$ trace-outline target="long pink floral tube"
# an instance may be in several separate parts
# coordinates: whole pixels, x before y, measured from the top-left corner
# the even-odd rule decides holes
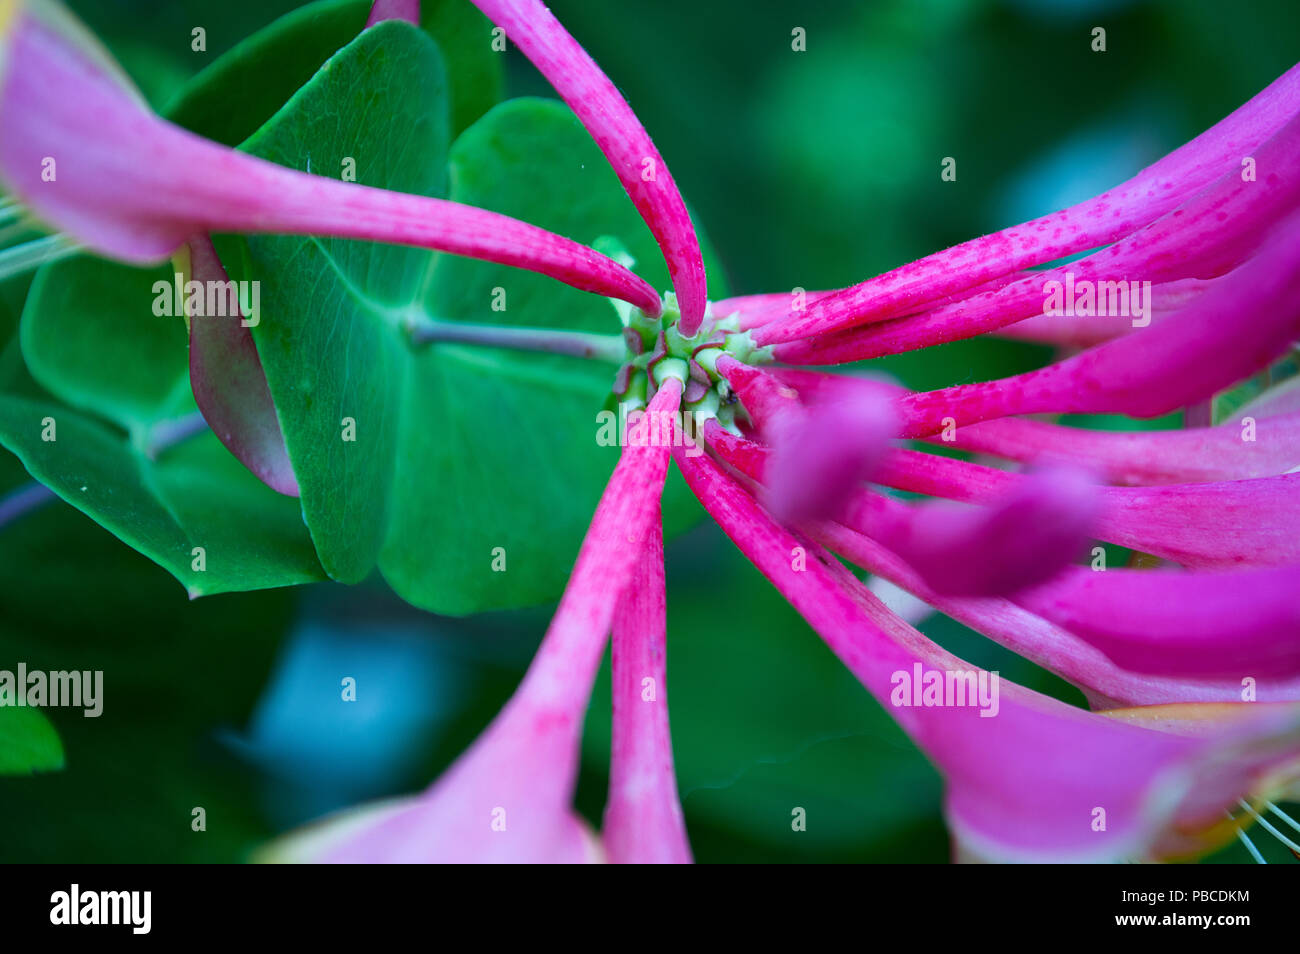
[[[1097,488],[1078,470],[1061,468],[1029,475],[1007,494],[978,509],[943,503],[908,504],[871,492],[859,492],[840,520],[844,525],[878,540],[901,557],[937,592],[962,596],[993,596],[1011,594],[1049,579],[1085,553],[1100,507]]]
[[[1284,565],[1300,561],[1300,496],[1300,473],[1255,479],[1138,487],[1098,487],[1100,508],[1091,530],[1095,537],[1201,569],[1230,569],[1239,567]],[[967,503],[996,504],[1015,499],[1027,476],[950,458],[897,448],[885,456],[875,470],[873,480],[888,487]],[[715,427],[709,427],[705,435],[731,465],[751,476],[762,475],[768,449]],[[732,376],[743,385],[760,383],[750,393],[767,391],[773,400],[797,401],[794,390],[783,398],[771,375],[751,369],[752,374]],[[861,488],[850,499],[855,502],[870,491]]]
[[[368,862],[575,862],[592,860],[592,841],[571,808],[584,714],[616,608],[616,600],[633,579],[635,567],[655,523],[670,456],[667,446],[627,445],[594,515],[563,597],[537,653],[516,693],[483,734],[427,792],[331,846],[322,860]],[[682,390],[679,382],[669,377],[649,404],[648,413],[664,415],[671,443],[671,417],[678,409]]]
[[[732,297],[713,303],[712,314],[719,319],[736,314],[738,330],[752,330],[771,323],[779,324],[787,316],[801,316],[811,304],[840,293],[833,291],[793,291],[782,293],[763,293]],[[992,292],[1023,279],[1034,277],[1036,272],[1021,270],[1002,275],[971,287],[961,294],[963,299],[987,292]],[[844,332],[833,333],[826,336],[826,341],[836,341],[853,329],[848,329]],[[924,303],[920,303],[917,313],[927,310]],[[793,343],[788,348],[797,348]],[[819,363],[836,363],[830,361]]]
[[[1166,213],[1232,169],[1240,173],[1242,161],[1300,111],[1300,66],[1295,66],[1222,121],[1113,190],[1062,211],[955,246],[813,302],[805,313],[780,323],[762,343],[791,340],[890,317],[968,289],[997,276],[1116,241]]]
[[[1030,463],[1057,460],[1088,466],[1109,483],[1131,485],[1207,482],[1280,475],[1300,466],[1300,409],[1249,408],[1242,411],[1219,426],[1155,431],[1097,431],[1020,418],[999,418],[956,428],[928,439],[941,445]],[[903,397],[905,389],[883,381],[794,368],[771,368],[767,373],[797,392],[800,402],[815,402],[825,389],[855,388],[870,394]]]
[[[502,215],[445,200],[383,190],[297,172],[204,140],[155,116],[99,62],[26,7],[7,40],[7,63],[0,92],[0,177],[11,192],[40,216],[95,251],[123,261],[146,264],[164,260],[194,233],[219,231],[311,234],[426,247],[539,272],[581,289],[621,299],[657,314],[660,298],[648,284],[616,262],[574,241]],[[57,160],[57,179],[44,182],[45,157]]]
[[[676,292],[681,313],[680,328],[684,335],[693,335],[702,322],[707,301],[706,278],[699,243],[683,199],[663,159],[637,117],[611,81],[540,0],[472,0],[495,23],[499,25],[548,80],[581,121],[611,165],[663,251]]]
[[[1087,347],[1132,334],[1169,318],[1222,278],[1195,278],[1155,279],[1142,307],[1144,315],[1127,314],[1079,315],[1045,313],[1046,287],[1048,281],[1075,282],[1075,266],[1101,289],[1109,313],[1109,282],[1128,270],[1117,266],[1097,276],[1095,260],[1087,258],[1053,271],[1017,273],[1013,281],[991,283],[972,290],[968,297],[878,323],[776,345],[773,353],[782,361],[795,365],[830,365],[848,363],[941,344],[982,334],[1075,347]],[[1162,266],[1166,271],[1185,272],[1193,263],[1174,258]],[[1143,244],[1130,246],[1135,253],[1150,250]],[[1127,274],[1145,277],[1140,271]]]
[[[1043,412],[1119,413],[1148,418],[1193,404],[1250,375],[1286,350],[1300,334],[1300,214],[1295,214],[1274,231],[1258,254],[1179,313],[1158,325],[1108,343],[1052,365],[1008,378],[910,395],[899,401],[907,437],[938,433],[947,417],[959,425],[1010,415]]]
[[[1017,594],[1013,599],[1022,606],[1086,639],[1123,667],[1136,671],[1190,676],[1293,677],[1300,674],[1300,564],[1230,573],[1116,569],[1099,572],[1077,567],[1042,586]]]
[[[1126,485],[1207,482],[1280,475],[1300,466],[1300,413],[1293,412],[1272,417],[1241,415],[1216,427],[1137,432],[1095,431],[1015,418],[997,419],[956,429],[949,446],[1019,461],[1066,459],[1096,466],[1109,482]]]
[[[990,333],[996,337],[1076,348],[1087,348],[1137,331],[1130,319],[1111,315],[1076,315],[1039,313],[998,328]],[[1189,304],[1220,279],[1181,279],[1154,285],[1151,290],[1150,319],[1152,324],[1160,322]]]
[[[770,372],[738,361],[729,355],[724,355],[718,358],[715,366],[719,374],[727,380],[751,418],[760,430],[779,419],[782,414],[799,407],[799,392],[793,388],[784,387],[779,379]]]
[[[1115,292],[1133,282],[1170,283],[1187,278],[1210,279],[1228,272],[1252,254],[1276,223],[1300,205],[1300,115],[1289,122],[1257,152],[1266,170],[1258,180],[1244,180],[1239,171],[1230,172],[1176,209],[1123,240],[1086,257],[991,290],[976,289],[972,296],[937,306],[918,315],[897,318],[861,328],[840,331],[817,341],[793,341],[775,348],[776,358],[791,363],[838,363],[931,346],[993,331],[1035,314],[1044,314],[1051,297],[1048,282],[1074,285],[1088,281],[1096,288],[1109,288],[1104,283],[1119,282]],[[771,344],[780,337],[780,325],[771,322],[754,332],[758,344]],[[1117,301],[1114,310],[1131,312],[1131,296],[1129,308]]]
[[[807,304],[836,293],[831,291],[785,292],[762,293],[722,299],[713,303],[712,314],[719,319],[737,315],[739,330],[749,330],[792,313],[796,313]]]
[[[772,449],[764,475],[766,509],[785,525],[835,515],[861,481],[869,479],[899,428],[890,397],[850,388],[838,391],[828,388],[807,408],[791,400],[777,416],[766,420],[763,427]],[[725,368],[732,359],[718,361]]]
[[[1300,561],[1300,508],[1295,491],[1300,485],[1300,474],[1283,474],[1252,480],[1233,480],[1146,487],[1098,487],[1101,509],[1092,531],[1097,538],[1137,549],[1192,567],[1206,569],[1282,565]],[[1011,497],[1024,476],[950,458],[898,449],[883,457],[872,479],[897,489],[972,503],[991,504]],[[775,374],[719,359],[718,369],[730,382],[761,429],[765,421],[799,399],[799,391],[782,385]],[[762,448],[713,429],[720,444],[731,443],[733,453],[762,456]],[[738,457],[730,462],[743,468]],[[747,466],[762,467],[755,460]]]
[[[1095,860],[1142,856],[1174,847],[1193,830],[1212,825],[1222,812],[1281,760],[1295,757],[1296,712],[1290,707],[1243,706],[1244,718],[1212,740],[1152,730],[1078,710],[1004,682],[996,710],[969,704],[941,706],[910,705],[902,688],[908,678],[926,679],[926,673],[979,673],[894,617],[830,556],[812,552],[804,570],[792,569],[789,555],[801,542],[778,526],[706,456],[691,458],[674,453],[688,484],[731,539],[801,614],[943,772],[948,784],[946,809],[953,832],[966,849],[987,860]],[[1100,806],[1108,822],[1102,831],[1090,823]]]
[[[856,487],[847,487],[837,508],[804,519],[831,518],[878,541],[903,558],[934,590],[950,595],[987,596],[1007,594],[1048,580],[1082,553],[1099,511],[1096,488],[1079,471],[1063,469],[1030,476],[1010,486],[1008,492],[991,500],[989,506],[977,509],[934,503],[916,506]],[[704,436],[720,458],[754,481],[765,485],[777,459],[775,452],[725,432],[716,422],[708,422]]]
[[[1300,562],[1300,473],[1254,479],[1139,487],[1100,487],[1101,512],[1094,529],[1094,536],[1199,569],[1227,569],[1255,566],[1279,566]],[[895,450],[883,460],[875,479],[881,484],[898,489],[972,503],[991,503],[1010,493],[1025,476],[954,459],[907,450]]]
[[[632,580],[619,599],[613,621],[612,654],[612,691],[613,709],[610,784],[601,833],[608,858],[611,863],[647,863],[684,864],[692,861],[676,784],[666,692],[666,600],[662,530],[657,512],[633,571]]]
[[[1212,702],[1241,702],[1243,687],[1240,676],[1218,677],[1193,677],[1133,671],[1121,666],[1090,642],[1004,597],[973,598],[946,596],[931,589],[912,568],[878,542],[836,523],[819,524],[814,533],[819,541],[863,569],[883,577],[947,615],[1083,689],[1093,709]],[[1300,700],[1300,678],[1286,678],[1260,673],[1252,686],[1257,701],[1282,702]]]

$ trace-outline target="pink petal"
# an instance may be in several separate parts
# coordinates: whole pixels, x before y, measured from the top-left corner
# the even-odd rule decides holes
[[[996,337],[1076,348],[1091,347],[1136,331],[1132,321],[1110,315],[1093,316],[1077,315],[1035,314],[991,332]],[[1158,323],[1190,304],[1218,279],[1182,279],[1154,285],[1151,290],[1151,323]]]
[[[825,523],[815,530],[818,540],[862,568],[891,582],[947,615],[1083,689],[1094,709],[1196,702],[1242,702],[1243,688],[1240,678],[1174,676],[1167,673],[1138,673],[1122,667],[1091,643],[1005,598],[972,598],[945,596],[931,589],[913,569],[879,543],[838,524]],[[1259,674],[1254,687],[1258,702],[1300,701],[1300,679]]]
[[[700,327],[707,300],[706,279],[698,240],[682,197],[664,161],[627,102],[583,48],[573,39],[540,0],[474,0],[475,4],[514,41],[566,101],[601,149],[663,250],[681,310],[681,333],[690,336]]]
[[[676,785],[666,691],[666,601],[661,523],[656,513],[634,569],[632,580],[621,596],[614,615],[612,651],[613,715],[610,784],[602,833],[610,863],[691,863],[692,859]]]
[[[1100,537],[1174,561],[1190,568],[1221,569],[1255,566],[1278,566],[1300,561],[1300,473],[1258,479],[1140,488],[1104,488],[1104,511],[1097,532]]]
[[[1193,676],[1292,677],[1300,672],[1300,565],[1226,573],[1119,569],[1097,572],[1077,567],[1043,586],[1017,594],[1017,603],[1089,641],[1121,666],[1134,671]]]
[[[918,314],[828,336],[822,342],[797,342],[775,348],[776,358],[791,363],[826,363],[856,360],[922,348],[993,331],[1032,315],[1043,314],[1049,300],[1048,283],[1149,281],[1156,285],[1189,278],[1210,279],[1227,273],[1255,253],[1261,242],[1300,201],[1300,115],[1256,152],[1263,171],[1258,181],[1243,181],[1240,169],[1228,172],[1218,181],[1174,210],[1122,241],[1069,264],[1037,273],[992,291],[977,290],[977,294]],[[768,324],[754,336],[759,345],[774,341],[774,325]]]
[[[1246,715],[1214,737],[1201,738],[1145,729],[1078,710],[1004,682],[995,717],[984,718],[989,709],[972,706],[899,706],[899,678],[939,671],[979,672],[935,646],[891,614],[830,556],[811,551],[804,570],[792,569],[790,553],[801,544],[766,515],[706,457],[675,455],[688,483],[735,543],[787,598],[882,704],[891,700],[890,712],[943,771],[948,783],[947,813],[956,837],[983,857],[1013,860],[1095,860],[1143,856],[1167,846],[1173,835],[1212,825],[1232,802],[1255,786],[1269,769],[1300,754],[1295,707],[1244,706]],[[1098,808],[1105,811],[1105,830],[1095,830]]]
[[[936,253],[823,299],[760,340],[762,344],[785,341],[892,317],[1016,270],[1114,242],[1168,212],[1225,174],[1240,175],[1242,158],[1251,155],[1300,110],[1300,68],[1292,68],[1228,117],[1115,189],[1070,208]]]
[[[1097,467],[1111,483],[1134,485],[1220,481],[1283,474],[1300,465],[1300,411],[1268,418],[1259,417],[1244,427],[1239,418],[1214,427],[1158,431],[1095,431],[1017,418],[1002,418],[954,429],[949,446],[1020,461],[1071,460]]]
[[[903,558],[937,592],[961,596],[993,596],[1009,594],[1050,579],[1084,553],[1100,508],[1096,486],[1078,470],[1060,468],[1029,475],[1008,494],[976,509],[941,503],[911,506],[874,494],[860,495],[842,523],[876,539]]]
[[[1150,418],[1195,403],[1252,374],[1285,351],[1300,334],[1300,217],[1298,213],[1276,230],[1256,257],[1223,279],[1177,315],[1136,335],[1129,335],[1050,366],[1000,380],[960,386],[909,396],[901,401],[909,435],[920,436],[939,431],[943,417],[953,418],[958,425],[1014,414],[1045,412],[1118,413]]]
[[[98,63],[24,8],[8,42],[8,62],[0,98],[0,174],[8,188],[37,214],[97,252],[127,262],[146,264],[162,261],[195,232],[260,232],[322,235],[425,247],[536,271],[587,291],[626,300],[644,309],[659,311],[658,295],[648,284],[609,258],[568,239],[501,215],[440,199],[388,191],[296,172],[199,138],[156,117]],[[41,181],[46,156],[57,159],[57,180]]]
[[[1071,555],[1069,547],[1086,535],[1086,527],[1075,526],[1076,533],[1040,567],[1030,558],[1016,566],[1022,548],[1031,549],[1056,533],[1050,506],[1040,519],[1028,518],[1010,535],[1004,553],[993,541],[962,556],[954,552],[930,558],[928,541],[917,527],[919,508],[863,490],[856,493],[845,520],[862,531],[821,523],[816,534],[831,548],[1009,648],[1088,690],[1102,706],[1181,702],[1235,701],[1241,699],[1240,675],[1228,681],[1204,672],[1186,673],[1171,667],[1150,678],[1122,669],[1078,635],[1061,629],[1068,621],[1054,614],[1055,625],[1005,600],[957,598],[952,593],[1011,592],[1037,572],[1040,580],[1059,572]],[[730,434],[713,424],[706,431],[706,438],[724,460],[752,479],[761,480],[768,450]],[[995,478],[974,493],[962,495],[955,481],[906,482],[911,486],[989,501],[1025,493],[1021,477],[957,462],[956,466]],[[1257,699],[1290,700],[1300,698],[1300,681],[1274,667],[1255,672]],[[945,459],[910,453],[897,456],[950,469]],[[1248,573],[1226,575],[1195,574],[1194,579],[1227,581],[1248,578]],[[1190,600],[1168,612],[1196,614],[1196,604]],[[1273,610],[1260,606],[1260,616],[1246,614],[1246,620],[1266,619]],[[987,582],[1005,574],[1008,582],[996,586]],[[1032,605],[1019,597],[1039,591],[1022,589],[1016,601]],[[1108,571],[1097,578],[1105,580],[1124,571]],[[1092,575],[1090,570],[1067,568],[1067,572]],[[1122,618],[1113,624],[1127,631]],[[1042,592],[1054,592],[1049,582]],[[941,526],[940,535],[952,532]]]
[[[425,793],[328,843],[323,860],[354,862],[573,862],[592,860],[590,837],[571,808],[584,715],[620,593],[631,583],[637,561],[653,533],[668,465],[667,446],[629,443],[622,454],[594,516],[567,587],[540,647],[515,695],[473,745]],[[653,398],[647,410],[669,422],[680,404],[681,384],[669,377]]]
[[[725,379],[755,423],[761,428],[770,422],[774,424],[785,413],[798,414],[801,410],[796,390],[783,386],[778,379],[766,371],[740,362],[729,355],[725,354],[717,359],[716,366],[718,373]]]
[[[1286,401],[1270,399],[1269,405],[1245,407],[1220,426],[1157,431],[1098,431],[1019,418],[995,419],[951,429],[928,439],[937,444],[1027,462],[1062,461],[1087,465],[1111,483],[1132,485],[1205,482],[1271,476],[1288,472],[1300,464],[1300,400],[1293,408]],[[869,394],[902,397],[906,390],[883,381],[799,369],[773,368],[769,373],[795,392],[803,403],[814,402],[827,387],[858,389]]]
[[[887,451],[898,425],[891,398],[846,388],[837,394],[825,394],[802,410],[788,409],[765,429],[771,434],[772,451],[765,471],[766,507],[780,522],[792,525],[839,514],[860,482],[869,479]]]
[[[836,292],[829,291],[804,291],[801,297],[796,291],[787,292],[765,293],[734,297],[714,302],[711,311],[715,318],[725,318],[735,314],[739,315],[739,331],[749,330],[792,313],[798,313],[796,303],[801,301],[804,306]]]
[[[946,594],[972,596],[1002,595],[1046,581],[1083,553],[1100,508],[1096,489],[1085,475],[1073,469],[1058,468],[1009,484],[1008,492],[989,501],[989,507],[974,509],[941,504],[911,505],[861,489],[853,478],[840,482],[836,507],[782,522],[800,524],[835,516],[848,527],[877,540],[904,559],[936,591]],[[704,434],[722,459],[753,480],[769,485],[779,454],[728,434],[711,421]],[[876,461],[880,461],[883,442],[877,444]],[[809,449],[804,456],[815,457],[817,452]]]
[[[190,381],[196,402],[213,433],[253,474],[278,492],[295,497],[299,495],[298,484],[288,455],[275,406],[252,336],[237,307],[230,316],[192,316],[188,318]],[[187,242],[188,280],[225,283],[230,280],[208,236],[198,233]]]
[[[1276,566],[1300,562],[1300,509],[1300,473],[1255,479],[1141,487],[1099,487],[1102,509],[1093,532],[1096,537],[1196,568],[1210,569],[1255,566]],[[1024,476],[955,459],[897,449],[885,459],[875,477],[879,483],[898,489],[973,503],[990,503],[1010,493]]]

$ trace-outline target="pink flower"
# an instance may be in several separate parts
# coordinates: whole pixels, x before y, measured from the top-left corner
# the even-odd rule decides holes
[[[1149,417],[1201,402],[1279,356],[1300,334],[1300,70],[1297,66],[1221,123],[1114,190],[1070,209],[966,243],[838,292],[740,297],[708,308],[697,237],[664,161],[617,90],[539,1],[475,0],[548,77],[591,133],[660,243],[676,289],[663,300],[623,266],[562,238],[481,210],[302,175],[203,141],[152,116],[97,53],[46,8],[21,5],[6,29],[0,105],[0,175],[18,198],[91,249],[130,262],[158,261],[188,242],[193,269],[217,271],[207,231],[297,231],[421,245],[525,267],[637,306],[621,310],[628,354],[613,389],[626,405],[659,417],[681,411],[701,428],[709,454],[689,454],[674,425],[645,427],[625,450],[600,502],[555,617],[517,693],[474,744],[424,794],[350,813],[282,843],[277,857],[334,861],[690,861],[674,776],[664,683],[664,590],[658,504],[671,455],[707,511],[941,770],[958,857],[988,860],[1140,860],[1195,855],[1235,835],[1244,823],[1224,812],[1295,791],[1300,774],[1300,660],[1294,599],[1300,560],[1296,407],[1262,409],[1247,451],[1234,427],[1154,434],[1088,434],[1018,415],[1090,411]],[[1006,329],[1030,321],[1026,336],[1096,346],[1026,375],[914,394],[882,382],[763,365],[835,364]],[[1084,711],[1033,693],[953,657],[886,609],[831,551],[888,580],[1083,688],[1096,711]],[[265,479],[292,489],[277,458],[266,396],[253,387],[242,405],[222,393],[230,380],[256,380],[255,350],[231,336],[193,339],[196,396],[216,428],[228,420],[240,458]],[[603,841],[572,810],[582,721],[606,639],[614,631],[614,747]],[[1161,290],[1120,334],[1089,316],[1055,330],[1041,315],[1049,284],[1147,282]],[[1072,564],[1095,539],[1132,547],[1179,566],[1130,571]],[[895,439],[928,439],[1037,466],[1028,474],[891,445]],[[57,189],[40,183],[40,157],[57,153],[63,164]],[[503,347],[584,346],[463,332]],[[866,483],[966,504],[904,503]],[[1065,267],[1026,270],[1099,245],[1105,247]],[[377,4],[372,19],[396,14],[399,4]],[[1247,154],[1259,175],[1242,174]]]
[[[1296,231],[1276,190],[1262,205],[1237,196],[1250,227],[1182,233],[1171,224],[1158,234],[1171,250],[1182,240],[1203,250],[1204,260],[1232,265],[1224,276],[1164,298],[1170,306],[1157,325],[1107,337],[1096,350],[1007,382],[913,395],[884,382],[757,366],[774,356],[812,360],[839,351],[789,332],[812,319],[780,317],[787,296],[749,296],[715,309],[700,338],[687,338],[669,307],[657,333],[648,391],[662,367],[698,384],[687,404],[706,411],[703,433],[714,458],[673,451],[679,468],[713,517],[932,758],[948,780],[947,811],[960,858],[990,860],[1135,860],[1196,855],[1241,831],[1229,808],[1293,791],[1300,768],[1300,688],[1294,603],[1298,514],[1294,491],[1295,412],[1264,419],[1265,445],[1242,452],[1234,428],[1137,434],[1091,434],[1010,415],[1035,411],[1084,410],[1155,414],[1204,398],[1269,360],[1295,335]],[[823,317],[877,289],[866,331],[836,331],[850,350],[889,313],[924,312],[927,301],[968,288],[978,297],[1005,295],[1025,278],[993,272],[987,251],[1001,248],[998,268],[1014,269],[1091,244],[1121,241],[1154,215],[1176,223],[1197,182],[1232,193],[1224,167],[1245,137],[1255,144],[1289,119],[1294,70],[1228,125],[1177,152],[1120,192],[1121,210],[1102,221],[1100,199],[1067,213],[1052,241],[1043,236],[1021,255],[1013,238],[974,243],[966,254],[946,253],[942,267],[909,268],[852,293],[813,295]],[[821,543],[1081,686],[1099,712],[1089,714],[1003,682],[947,654],[888,611]],[[634,815],[622,796],[630,776],[651,801],[640,819],[663,858],[687,859],[663,727],[633,735],[621,721],[636,693],[622,666],[626,628],[616,627],[615,757],[605,839],[612,856],[626,844],[618,822]],[[1070,565],[1086,539],[1108,539],[1177,561],[1189,569],[1097,571]],[[887,445],[892,436],[941,438],[947,442],[1044,467],[1028,476]],[[927,705],[924,692],[955,675],[957,684],[994,686],[988,706]],[[863,487],[865,480],[974,505],[963,511],[901,502]],[[660,605],[657,567],[608,605]],[[642,654],[658,647],[658,623],[639,643]],[[626,762],[628,738],[643,739],[644,750]],[[739,423],[772,446],[741,435]]]

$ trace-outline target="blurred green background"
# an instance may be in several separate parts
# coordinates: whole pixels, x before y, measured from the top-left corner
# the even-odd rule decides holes
[[[965,238],[1052,210],[1115,184],[1226,114],[1294,63],[1300,51],[1300,6],[1292,0],[1225,4],[1216,0],[917,0],[799,3],[554,0],[552,9],[618,84],[646,125],[724,261],[733,293],[843,286]],[[549,618],[549,609],[447,620],[414,611],[377,584],[211,597],[192,603],[169,576],[64,504],[51,504],[0,532],[0,668],[103,668],[105,715],[85,720],[76,709],[51,712],[67,753],[63,772],[0,780],[0,861],[238,861],[269,836],[336,807],[424,786],[472,739],[509,695]],[[693,846],[699,861],[945,861],[949,854],[938,775],[819,641],[714,528],[704,525],[669,545],[669,687],[679,782]],[[274,0],[80,0],[71,5],[101,34],[155,103],[236,41],[297,4]],[[911,386],[928,387],[1007,374],[1042,362],[1044,350],[1008,343],[961,343],[881,363]],[[1077,702],[1075,690],[946,619],[933,617],[921,628],[971,661]],[[589,715],[579,805],[594,822],[601,816],[608,754],[608,672],[604,673]],[[513,52],[508,67],[509,94],[550,94],[542,79]],[[9,456],[0,461],[0,493],[24,483],[23,469]],[[341,702],[339,679],[357,678],[358,702]],[[190,29],[208,30],[207,53],[190,51]],[[1090,50],[1092,27],[1106,28],[1107,52]],[[942,158],[956,158],[957,181],[940,181]],[[807,809],[807,832],[790,830],[794,807]],[[191,831],[191,810],[206,809],[207,831]],[[794,27],[806,29],[806,52],[790,49]],[[1262,837],[1256,841],[1276,861],[1286,852]],[[1213,860],[1247,861],[1235,846]],[[12,284],[4,290],[11,309],[23,292]]]

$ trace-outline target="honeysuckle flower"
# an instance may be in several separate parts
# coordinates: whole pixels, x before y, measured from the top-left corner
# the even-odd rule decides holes
[[[926,438],[933,443],[1019,462],[1054,461],[1074,462],[1090,469],[1110,484],[1125,485],[1208,482],[1285,474],[1300,463],[1300,410],[1284,403],[1287,392],[1278,392],[1242,408],[1239,417],[1217,426],[1155,431],[1095,431],[1017,417],[997,418],[958,428],[945,426],[944,433]],[[874,395],[904,396],[904,389],[875,379],[850,377],[803,369],[773,368],[770,373],[806,400],[815,400],[828,385],[840,392],[849,387],[867,391]]]
[[[517,692],[478,739],[425,794],[352,811],[282,843],[274,858],[340,861],[690,861],[673,771],[664,686],[664,596],[658,502],[671,456],[706,510],[935,763],[947,781],[946,810],[960,856],[985,860],[1138,860],[1196,855],[1233,837],[1249,820],[1224,814],[1296,791],[1300,770],[1300,696],[1291,590],[1300,561],[1293,406],[1267,416],[1268,451],[1235,459],[1228,430],[1072,439],[1067,429],[1015,415],[1083,411],[1149,416],[1199,403],[1270,362],[1296,335],[1300,264],[1300,68],[1293,69],[1221,123],[1111,192],[1062,212],[961,245],[841,292],[735,298],[708,308],[698,241],[671,176],[630,108],[590,58],[536,0],[475,0],[545,74],[592,134],[662,247],[676,289],[662,298],[623,266],[540,229],[475,209],[305,176],[203,141],[152,116],[95,53],[42,5],[0,5],[4,58],[0,80],[0,177],[33,211],[91,249],[128,262],[157,262],[185,244],[193,272],[218,274],[209,231],[293,231],[416,244],[530,268],[615,299],[623,334],[613,348],[570,337],[543,348],[620,359],[612,393],[651,422],[682,411],[703,428],[708,453],[689,454],[672,422],[635,430],[602,497],[551,625]],[[888,383],[762,366],[840,362],[1000,330],[1042,309],[1045,284],[1074,276],[1090,281],[1144,281],[1163,290],[1122,333],[1102,335],[1094,322],[1068,325],[1058,340],[1098,346],[1028,375],[913,395]],[[1075,708],[999,679],[950,655],[892,613],[833,554],[843,556],[1083,687],[1095,712]],[[256,371],[244,337],[192,335],[194,377],[204,412],[245,436],[228,443],[249,467],[285,485],[268,428],[252,441],[247,416],[266,424],[267,398],[258,390],[243,406],[220,391]],[[614,632],[614,745],[603,843],[572,809],[583,716],[608,633]],[[1087,538],[1118,542],[1182,567],[1123,572],[1066,565]],[[957,445],[1041,467],[1029,475],[888,444],[897,437],[943,439],[949,428]],[[959,515],[941,505],[900,503],[864,482],[969,504]],[[540,347],[538,341],[463,327],[459,339],[506,347]],[[64,155],[57,189],[39,180],[40,157]],[[1101,245],[1101,251],[1044,273],[1025,270]],[[371,23],[411,9],[376,3]],[[1127,486],[1093,486],[1080,471]],[[1188,610],[1142,606],[1179,599]]]
[[[614,393],[635,405],[665,380],[682,380],[687,405],[702,412],[708,457],[673,451],[678,467],[712,516],[917,741],[948,779],[947,813],[960,857],[987,860],[1130,860],[1196,855],[1233,837],[1246,823],[1230,810],[1293,791],[1300,762],[1300,715],[1295,612],[1286,594],[1295,585],[1297,507],[1294,502],[1295,408],[1262,413],[1245,451],[1241,432],[1225,426],[1170,433],[1102,434],[1013,417],[1027,412],[1118,411],[1148,417],[1204,399],[1270,361],[1294,335],[1297,227],[1291,194],[1274,180],[1256,194],[1234,184],[1241,149],[1280,164],[1293,133],[1298,71],[1293,70],[1219,126],[1110,195],[1052,217],[973,243],[848,292],[806,295],[820,310],[790,318],[786,295],[744,296],[713,305],[699,334],[688,334],[672,299],[659,318],[622,310],[630,351]],[[1151,268],[1160,290],[1142,325],[1103,335],[1094,321],[1058,335],[1060,343],[1101,345],[1030,376],[915,395],[887,382],[763,365],[773,360],[815,362],[929,341],[911,329],[946,326],[933,315],[968,305],[933,303],[966,290],[988,316],[1042,284],[1025,266],[1117,239],[1081,274],[1112,275],[1118,268]],[[978,673],[894,617],[821,544],[1082,687],[1097,713],[1085,713],[1007,683],[996,710],[899,705],[898,673]],[[663,725],[633,733],[618,712],[636,711],[635,685],[621,663],[636,645],[653,654],[661,628],[657,622],[633,644],[623,642],[632,624],[616,628],[615,747],[605,841],[612,857],[627,850],[620,819],[641,816],[664,860],[687,860]],[[1187,568],[1099,572],[1068,564],[1088,537],[1134,546]],[[897,435],[940,441],[1044,468],[1028,475],[887,445]],[[867,489],[865,481],[975,506],[958,514],[935,504],[908,504]],[[660,576],[647,568],[646,581],[619,596],[620,608],[658,599]],[[624,799],[641,772],[651,809],[637,816]],[[953,337],[1008,324],[1000,318],[956,324]],[[845,332],[826,323],[838,314],[861,326]],[[645,740],[644,755],[629,755],[629,738]]]
[[[1102,507],[1093,531],[1098,538],[1201,569],[1284,565],[1300,561],[1300,546],[1293,531],[1300,512],[1294,496],[1300,485],[1300,474],[1291,473],[1257,479],[1128,487],[1098,487]],[[1023,475],[954,459],[898,449],[886,457],[876,474],[878,482],[897,489],[973,503],[986,503],[1003,498],[1025,479]]]
[[[881,495],[861,495],[854,509],[843,517],[843,524],[874,537],[898,554],[937,590],[954,595],[984,596],[1009,594],[1051,578],[1082,553],[1098,506],[1091,480],[1080,471],[1060,469],[1035,474],[1014,488],[1010,494],[984,508],[969,509],[940,503],[912,507]]]
[[[1003,597],[967,598],[941,594],[929,586],[914,569],[877,541],[834,522],[825,522],[812,528],[816,539],[854,564],[882,579],[1018,654],[1050,670],[1080,688],[1095,710],[1201,702],[1240,703],[1244,695],[1242,678],[1235,674],[1225,677],[1172,675],[1165,672],[1139,672],[1122,667],[1089,641]],[[1279,678],[1262,674],[1252,678],[1251,691],[1258,701],[1281,702],[1300,699],[1300,677]]]
[[[1090,347],[1132,332],[1136,326],[1133,322],[1119,322],[1110,314],[1067,314],[1036,314],[996,329],[991,334],[1003,338],[1077,348]],[[1215,283],[1219,279],[1182,279],[1152,284],[1150,291],[1147,315],[1143,316],[1147,323],[1156,323],[1183,308]]]
[[[1000,381],[965,385],[901,399],[906,434],[921,435],[940,431],[944,417],[954,418],[958,425],[1006,415],[1040,412],[1122,413],[1137,417],[1153,417],[1193,404],[1246,377],[1284,353],[1300,333],[1300,215],[1294,215],[1275,229],[1258,254],[1180,311],[1175,318],[1148,329],[1142,335],[1127,335],[1050,366]]]

